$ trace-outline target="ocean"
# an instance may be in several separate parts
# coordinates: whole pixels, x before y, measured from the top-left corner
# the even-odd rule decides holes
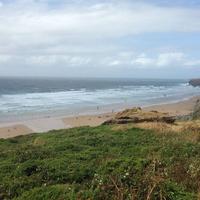
[[[69,78],[0,78],[0,123],[12,119],[20,119],[28,116],[30,117],[66,114],[67,115],[82,114],[80,113],[95,112],[116,111],[117,109],[135,106],[146,106],[174,102],[186,99],[200,94],[200,88],[196,87],[196,88],[189,85],[187,80],[141,79],[111,79],[89,78],[87,79]]]

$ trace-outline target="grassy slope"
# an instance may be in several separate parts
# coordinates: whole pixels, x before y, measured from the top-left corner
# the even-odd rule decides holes
[[[116,129],[111,126],[100,126],[96,128],[85,127],[66,130],[54,131],[43,134],[35,134],[4,140],[0,140],[0,199],[36,200],[65,199],[102,199],[106,200],[117,199],[169,199],[182,200],[197,199],[199,187],[200,173],[200,142],[188,142],[183,139],[181,134],[157,134],[152,131],[143,130],[134,128],[123,130]]]

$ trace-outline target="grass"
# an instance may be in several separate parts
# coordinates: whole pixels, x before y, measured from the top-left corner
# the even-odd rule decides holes
[[[131,127],[123,128],[117,128],[114,126],[101,126],[94,128],[85,127],[56,131],[52,131],[42,134],[35,134],[4,140],[0,139],[0,199],[30,200],[88,200],[99,199],[109,200],[113,199],[120,200],[127,200],[142,199],[151,200],[155,199],[186,200],[198,199],[200,184],[200,144],[199,140],[185,140],[188,136],[189,132],[160,134],[153,130],[148,130]]]

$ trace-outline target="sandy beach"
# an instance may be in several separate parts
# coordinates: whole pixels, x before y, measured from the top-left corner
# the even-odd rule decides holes
[[[116,113],[103,113],[105,114],[87,115],[82,116],[82,115],[77,116],[55,117],[57,118],[52,117],[37,119],[20,122],[4,123],[0,123],[0,138],[8,138],[17,136],[22,135],[24,135],[36,132],[45,132],[51,130],[70,128],[82,126],[97,126],[101,124],[107,120],[112,118],[115,114]],[[154,110],[161,112],[164,112],[169,113],[172,115],[186,115],[192,112],[193,109],[196,102],[199,97],[193,97],[193,98],[175,103],[164,104],[160,105],[156,105],[143,108],[143,109],[147,111]]]
[[[32,130],[28,127],[24,125],[20,124],[16,124],[18,125],[14,125],[2,127],[0,129],[0,138],[9,138],[21,135],[26,135],[34,132],[32,131],[34,130]]]
[[[180,115],[186,115],[192,112],[196,103],[197,100],[200,99],[200,97],[193,97],[187,100],[181,101],[179,102],[166,104],[150,106],[143,109],[147,111],[153,110],[157,110],[156,111],[169,113],[169,114],[177,116]]]
[[[104,114],[92,115],[88,115],[69,117],[67,116],[63,118],[63,117],[58,118],[60,117],[53,118],[55,117],[46,118],[42,118],[31,120],[19,122],[5,123],[0,124],[0,138],[7,138],[14,137],[20,135],[24,135],[32,133],[39,133],[46,132],[52,130],[56,130],[70,128],[84,126],[89,126],[94,127],[99,125],[106,121],[114,116],[114,113],[108,113]]]

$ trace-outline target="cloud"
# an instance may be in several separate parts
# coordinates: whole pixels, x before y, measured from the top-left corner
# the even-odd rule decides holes
[[[12,64],[12,62],[13,62],[18,65],[35,66],[35,65],[44,66],[52,66],[60,64],[65,65],[70,65],[77,66],[86,65],[90,63],[91,62],[91,58],[87,56],[83,57],[81,56],[63,55],[42,55],[34,56],[30,55],[25,57],[22,55],[13,56],[5,55],[1,55],[0,58],[0,64]]]
[[[127,58],[127,55],[125,60],[123,56],[118,55],[118,59],[114,58],[109,61],[108,64],[112,66],[119,65],[124,66],[126,65],[131,66],[134,68],[144,68],[148,69],[161,68],[173,68],[175,67],[182,68],[186,66],[192,66],[194,67],[200,65],[200,60],[198,59],[193,59],[188,57],[188,56],[181,52],[166,52],[164,53],[160,53],[156,55],[152,56],[149,55],[149,56],[145,53],[144,53],[137,55],[130,54]]]
[[[95,59],[88,54],[83,56],[83,55],[79,56],[75,55],[42,55],[34,56],[30,55],[25,57],[25,60],[23,55],[14,56],[4,55],[0,56],[0,63],[12,63],[12,60],[19,65],[23,65],[24,64],[34,66],[34,65],[47,66],[67,65],[78,66],[84,66],[93,65],[94,62],[96,66],[111,66],[109,67],[116,66],[131,66],[134,68],[145,68],[149,69],[154,68],[162,68],[177,67],[192,66],[196,66],[200,65],[200,59],[194,59],[190,58],[182,52],[170,52],[160,53],[156,55],[152,56],[148,55],[145,53],[140,54],[123,52],[119,52],[116,56],[107,56],[102,58],[101,56],[96,56]]]
[[[0,64],[5,63],[11,60],[12,57],[8,55],[0,55]]]
[[[184,65],[187,66],[200,66],[200,60],[198,59],[196,60],[192,60],[186,61]]]
[[[51,9],[43,3],[34,3],[34,1],[17,1],[19,2],[4,6],[4,11],[0,13],[1,20],[0,27],[1,36],[0,41],[8,44],[8,52],[20,52],[27,51],[23,48],[31,47],[31,49],[36,49],[40,46],[42,46],[44,52],[50,47],[57,47],[64,44],[67,46],[72,43],[77,46],[77,49],[86,42],[92,44],[96,41],[103,41],[106,39],[124,37],[134,34],[157,32],[200,32],[200,10],[196,9],[178,8],[171,8],[161,7],[145,4],[123,3],[91,4],[93,5],[82,7],[77,7],[76,5],[64,6],[61,8],[55,9]],[[3,46],[1,46],[0,51],[4,51]]]
[[[184,54],[179,52],[174,52],[170,53],[163,53],[159,55],[157,60],[156,61],[156,65],[159,66],[167,66],[173,64],[173,65],[178,64],[180,64],[183,60],[184,62]]]
[[[145,55],[147,54],[142,53],[144,54],[139,55],[136,59],[132,61],[132,64],[139,65],[152,65],[154,62],[155,61],[151,58],[149,58]]]
[[[109,63],[107,64],[111,66],[116,66],[121,64],[122,63],[118,60],[114,60]]]
[[[30,0],[17,0],[6,3],[0,4],[0,71],[3,72],[2,68],[5,69],[5,63],[12,70],[16,70],[20,66],[25,65],[30,68],[30,74],[34,69],[35,65],[48,67],[52,74],[57,66],[61,65],[67,68],[73,67],[82,66],[85,71],[88,67],[95,66],[97,71],[101,71],[101,65],[112,67],[120,66],[149,67],[156,68],[182,64],[186,66],[196,65],[200,61],[185,58],[183,53],[175,52],[151,52],[155,55],[148,55],[148,52],[142,53],[133,46],[129,45],[123,45],[123,41],[130,37],[135,38],[137,35],[157,33],[196,33],[200,32],[200,8],[173,7],[171,6],[166,7],[148,3],[136,3],[132,1],[93,1],[74,3],[76,1],[62,1],[62,7],[55,1],[42,0],[38,1]],[[5,73],[9,74],[9,68]]]

